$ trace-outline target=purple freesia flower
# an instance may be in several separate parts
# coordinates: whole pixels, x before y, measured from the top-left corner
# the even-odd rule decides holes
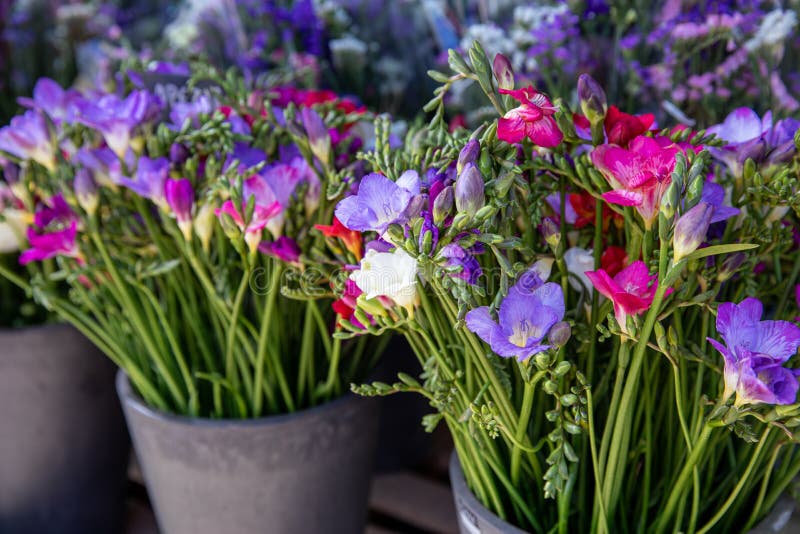
[[[192,210],[194,199],[194,191],[189,179],[167,179],[165,185],[165,196],[166,202],[175,215],[178,225],[187,241],[191,240],[192,218]]]
[[[22,160],[34,160],[52,172],[55,168],[56,145],[54,145],[50,130],[44,117],[38,111],[31,110],[13,118],[9,125],[0,129],[0,151],[4,151]]]
[[[155,159],[151,159],[145,156],[139,158],[134,179],[124,177],[120,178],[119,183],[132,190],[140,196],[150,199],[155,203],[164,206],[166,202],[165,193],[165,185],[168,177],[169,167],[169,160],[163,157]]]
[[[476,258],[461,246],[455,243],[451,243],[442,248],[440,255],[447,260],[445,264],[448,267],[461,269],[456,272],[452,273],[454,277],[460,278],[474,285],[482,273],[480,265]]]
[[[150,107],[153,97],[146,91],[133,91],[124,100],[113,94],[104,95],[96,101],[87,99],[78,102],[77,109],[78,114],[77,120],[83,124],[100,132],[103,136],[107,144],[121,159],[128,150],[132,133],[139,124],[144,121],[150,111]]]
[[[339,202],[335,210],[337,218],[349,229],[360,231],[373,231],[383,234],[391,223],[403,224],[407,222],[412,201],[420,194],[420,183],[418,174],[414,171],[406,171],[394,182],[382,174],[372,173],[362,178],[357,194],[345,198]]]
[[[565,311],[564,296],[559,284],[542,282],[540,266],[536,265],[525,273],[511,289],[500,305],[498,315],[499,323],[493,320],[489,307],[484,306],[469,311],[465,317],[467,328],[476,334],[491,347],[496,354],[503,357],[516,357],[520,362],[550,347],[543,342],[552,326],[563,319]]]
[[[710,222],[711,224],[723,221],[740,213],[740,209],[724,205],[725,195],[725,191],[724,187],[714,182],[707,180],[704,185],[701,201],[710,205],[714,208]]]
[[[76,106],[83,98],[80,92],[73,89],[65,90],[56,82],[48,78],[41,78],[37,82],[33,90],[33,98],[22,97],[17,100],[21,105],[29,108],[36,109],[46,114],[57,125],[63,122],[70,124],[74,118]]]
[[[75,159],[84,167],[93,172],[95,180],[101,185],[112,186],[120,184],[123,177],[121,162],[115,153],[108,147],[101,147],[103,148],[93,149],[81,148],[76,154]],[[136,164],[135,154],[129,150],[125,156],[125,165],[129,168],[133,168]]]
[[[297,263],[300,257],[301,251],[297,243],[294,239],[285,236],[281,236],[273,242],[263,242],[258,246],[258,250],[265,254],[276,258],[287,263]]]
[[[199,127],[199,120],[198,118],[200,114],[211,114],[215,108],[214,102],[206,95],[201,95],[197,98],[188,102],[176,102],[172,107],[170,111],[169,118],[172,123],[168,125],[170,129],[177,131],[181,129],[188,118],[192,126]]]
[[[724,361],[725,400],[736,393],[735,405],[760,403],[777,404],[793,404],[796,400],[798,388],[797,371],[781,366],[797,352],[800,342],[800,327],[786,321],[762,321],[763,305],[757,298],[747,298],[739,304],[725,303],[719,305],[716,326],[725,344],[709,338],[709,342],[722,354]]]

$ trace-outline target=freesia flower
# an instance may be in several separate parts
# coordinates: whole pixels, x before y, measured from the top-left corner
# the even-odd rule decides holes
[[[340,298],[336,300],[332,303],[332,307],[337,316],[350,322],[358,328],[365,328],[365,325],[361,324],[353,315],[358,305],[357,302],[358,297],[363,293],[356,283],[350,279],[345,280],[345,289]]]
[[[360,263],[359,269],[353,272],[350,277],[364,293],[367,300],[382,296],[390,298],[394,303],[405,308],[412,317],[418,300],[417,289],[417,277],[418,267],[416,259],[400,248],[396,248],[393,252],[377,252],[369,249]]]
[[[496,354],[503,357],[514,357],[522,361],[551,347],[544,341],[551,327],[563,319],[565,310],[564,297],[561,287],[554,283],[545,283],[542,278],[542,267],[536,264],[531,269],[521,276],[500,305],[498,312],[498,321],[493,320],[489,307],[483,306],[469,311],[465,318],[467,328],[487,343]]]
[[[87,99],[78,102],[76,120],[100,132],[103,136],[107,144],[120,158],[124,157],[130,145],[131,135],[133,131],[145,118],[152,101],[151,95],[146,91],[133,91],[124,100],[113,94],[108,94],[95,101]]]
[[[631,115],[621,111],[616,106],[612,105],[608,107],[604,122],[604,126],[608,143],[625,146],[632,140],[648,131],[656,120],[653,114]]]
[[[74,118],[75,112],[75,107],[79,101],[83,99],[82,95],[78,91],[73,89],[65,90],[56,82],[51,79],[43,77],[38,80],[33,90],[33,98],[18,98],[20,104],[26,107],[39,110],[44,113],[57,125],[63,122],[70,124]]]
[[[454,200],[457,212],[466,214],[470,217],[474,217],[478,210],[482,208],[485,204],[485,190],[484,179],[477,167],[474,163],[469,163],[465,167],[454,184]]]
[[[373,231],[383,234],[391,223],[403,224],[407,222],[412,201],[420,193],[420,183],[418,174],[414,171],[405,171],[395,183],[383,175],[376,173],[369,174],[362,179],[357,194],[345,198],[338,203],[335,213],[344,226],[352,230],[361,231]]]
[[[332,225],[316,225],[313,227],[322,232],[327,237],[334,237],[340,239],[344,244],[346,249],[348,250],[360,261],[362,254],[362,236],[360,232],[351,230],[344,226],[338,218],[334,215]]]
[[[600,260],[600,266],[609,276],[613,277],[622,270],[627,262],[627,254],[624,248],[617,246],[609,246],[602,252]]]
[[[284,262],[292,264],[297,263],[300,257],[301,251],[297,243],[294,239],[285,236],[281,236],[273,242],[263,242],[258,246],[258,250],[266,255],[274,257]]]
[[[44,117],[37,111],[30,110],[13,118],[9,125],[0,129],[0,151],[4,151],[22,160],[33,160],[40,164],[50,171],[55,169],[56,146],[54,145],[52,136]]]
[[[634,206],[644,220],[646,228],[651,228],[658,213],[662,196],[671,182],[671,174],[675,166],[675,157],[682,150],[666,138],[652,138],[640,136],[631,141],[628,149],[606,144],[596,147],[591,154],[592,163],[599,169],[614,190],[601,195],[607,202],[625,206]]]
[[[718,306],[716,327],[725,344],[711,338],[707,340],[723,355],[725,390],[722,397],[726,399],[736,393],[736,406],[759,403],[778,404],[793,404],[796,400],[798,388],[797,371],[784,368],[783,364],[796,353],[800,344],[800,327],[786,321],[762,321],[763,305],[757,298],[747,298],[739,304],[725,303]]]
[[[651,306],[658,286],[657,275],[650,275],[646,264],[641,260],[635,262],[621,270],[613,278],[602,268],[595,271],[589,271],[585,273],[596,289],[613,303],[616,319],[623,332],[627,332],[627,315],[639,315]]]
[[[498,122],[497,134],[499,139],[511,143],[518,143],[527,137],[536,145],[548,148],[556,147],[562,141],[563,135],[553,117],[557,109],[547,97],[530,86],[524,89],[516,90],[499,89],[500,94],[507,94],[519,101],[521,105],[508,111]]]
[[[192,226],[192,210],[194,199],[194,191],[190,181],[187,179],[167,179],[165,187],[165,192],[166,202],[176,217],[178,225],[187,241],[191,240]]]
[[[303,125],[307,133],[310,146],[312,152],[317,159],[325,165],[330,162],[331,144],[331,137],[325,124],[319,114],[309,107],[301,109],[301,117]]]
[[[282,209],[280,203],[276,201],[269,205],[255,205],[251,220],[246,225],[243,219],[242,213],[246,211],[247,203],[242,203],[241,210],[237,209],[233,202],[229,200],[223,203],[222,207],[215,210],[215,213],[218,217],[229,216],[233,221],[245,235],[245,241],[248,245],[251,252],[254,252],[258,247],[262,239],[263,230],[272,219],[281,213]]]
[[[570,277],[569,282],[576,291],[582,291],[584,287],[591,295],[592,289],[592,285],[589,279],[586,275],[586,272],[594,269],[594,259],[592,250],[586,249],[579,247],[573,247],[564,252],[564,260],[566,264],[568,272],[576,276],[580,282]]]
[[[119,179],[119,183],[132,190],[140,196],[148,199],[161,206],[166,206],[165,190],[165,186],[168,176],[170,163],[168,159],[163,157],[155,159],[151,159],[145,156],[141,156],[138,161],[134,179],[123,177]]]
[[[470,284],[475,284],[482,273],[481,267],[476,258],[461,246],[456,243],[450,243],[442,248],[439,253],[441,257],[446,259],[446,266],[452,268],[459,268],[453,275],[466,281]]]
[[[19,260],[20,264],[24,265],[33,261],[43,261],[58,256],[74,257],[80,259],[80,252],[77,246],[77,221],[74,214],[61,195],[57,195],[50,199],[48,204],[40,206],[34,217],[34,226],[28,228],[27,235],[30,247],[21,254]]]

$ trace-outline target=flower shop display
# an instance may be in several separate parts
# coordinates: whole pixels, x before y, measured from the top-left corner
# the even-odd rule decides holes
[[[471,504],[455,497],[462,532],[734,532],[746,532],[767,515],[800,471],[796,445],[799,328],[795,295],[800,269],[797,235],[800,206],[797,152],[799,120],[739,109],[715,128],[656,127],[651,115],[631,115],[609,102],[600,84],[585,74],[578,78],[579,105],[571,109],[567,100],[516,84],[510,61],[497,55],[492,62],[476,41],[466,58],[451,50],[450,73],[430,73],[442,85],[425,109],[435,113],[429,126],[412,128],[402,146],[390,147],[388,120],[376,122],[376,149],[364,155],[375,171],[363,178],[357,191],[337,203],[336,216],[345,228],[364,234],[368,247],[346,290],[356,306],[339,337],[399,330],[406,336],[425,368],[419,378],[401,374],[397,382],[352,386],[365,396],[412,392],[424,395],[435,410],[422,421],[429,429],[444,421],[456,443],[457,463],[473,496],[494,515],[495,530],[476,517]],[[473,131],[449,131],[443,115],[448,90],[459,81],[471,81],[480,88],[497,114]]]
[[[363,526],[377,421],[375,403],[348,393],[346,383],[364,379],[386,340],[331,338],[339,329],[333,311],[347,304],[333,299],[344,265],[357,263],[364,253],[360,234],[344,229],[332,215],[336,201],[357,184],[367,167],[353,156],[363,142],[358,123],[369,118],[363,109],[331,93],[297,89],[287,86],[247,87],[241,79],[200,66],[187,84],[190,100],[167,102],[144,87],[145,75],[129,70],[120,92],[80,93],[41,79],[25,112],[0,131],[0,145],[16,174],[4,173],[20,207],[32,220],[20,261],[30,269],[24,277],[2,267],[0,273],[36,297],[37,301],[77,327],[121,368],[118,388],[160,526],[169,533],[198,531],[252,532],[256,525],[272,524],[280,532],[358,532]]]

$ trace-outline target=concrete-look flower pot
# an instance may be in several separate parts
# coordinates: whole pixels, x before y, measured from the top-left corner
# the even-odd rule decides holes
[[[526,534],[527,531],[521,530],[498,517],[482,505],[473,494],[467,485],[455,450],[450,457],[449,475],[457,513],[459,532],[463,534]],[[796,516],[797,503],[790,496],[784,496],[777,503],[773,509],[754,529],[750,530],[747,534],[800,534],[800,523]]]
[[[455,450],[451,456],[449,470],[450,481],[454,499],[459,530],[460,534],[525,534],[526,532],[510,524],[491,512],[481,504],[468,487]]]
[[[365,524],[380,405],[371,399],[348,395],[324,405],[292,414],[274,416],[251,420],[220,420],[198,419],[165,414],[147,407],[135,393],[124,375],[119,373],[117,385],[147,488],[162,534],[188,534],[211,533],[240,534],[274,533],[287,534],[362,534]]]
[[[114,386],[115,366],[71,326],[58,324],[18,329],[0,330],[0,418],[3,428],[0,438],[0,532],[18,534],[115,534],[120,532],[123,516],[129,454],[129,438]]]

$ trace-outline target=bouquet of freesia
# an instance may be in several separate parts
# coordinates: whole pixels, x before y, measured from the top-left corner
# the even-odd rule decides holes
[[[396,384],[375,383],[354,388],[365,395],[413,391],[426,396],[436,411],[423,421],[429,428],[444,420],[452,434],[462,471],[473,494],[501,519],[534,532],[715,532],[745,531],[769,511],[800,470],[796,432],[800,420],[796,359],[800,336],[793,297],[800,272],[798,245],[798,121],[759,116],[741,108],[722,124],[700,132],[681,127],[654,131],[651,118],[627,114],[609,106],[601,86],[586,75],[578,80],[579,110],[528,87],[517,88],[508,59],[498,55],[492,64],[477,42],[469,51],[469,61],[451,52],[451,74],[431,73],[443,84],[427,109],[437,111],[429,127],[411,131],[404,146],[389,150],[386,124],[377,124],[378,148],[366,157],[378,172],[364,177],[357,193],[340,201],[335,213],[344,226],[373,237],[367,253],[352,275],[358,321],[343,323],[352,334],[398,329],[406,335],[425,369],[419,379],[402,374]],[[472,132],[447,133],[442,110],[448,89],[461,80],[476,82],[500,116]]]
[[[188,84],[191,100],[167,103],[140,86],[143,77],[130,73],[126,90],[119,93],[80,93],[40,79],[27,111],[0,131],[0,148],[7,159],[3,176],[13,194],[12,205],[30,218],[20,262],[29,269],[23,275],[1,265],[0,272],[48,308],[77,327],[121,367],[147,404],[164,411],[194,416],[240,418],[295,411],[342,395],[343,385],[362,376],[378,353],[366,338],[346,341],[329,337],[337,329],[331,304],[340,267],[361,259],[361,236],[338,226],[332,215],[335,201],[364,174],[364,164],[353,157],[363,142],[354,125],[367,117],[364,110],[331,94],[276,87],[249,88],[234,75],[222,77],[203,67]]]

